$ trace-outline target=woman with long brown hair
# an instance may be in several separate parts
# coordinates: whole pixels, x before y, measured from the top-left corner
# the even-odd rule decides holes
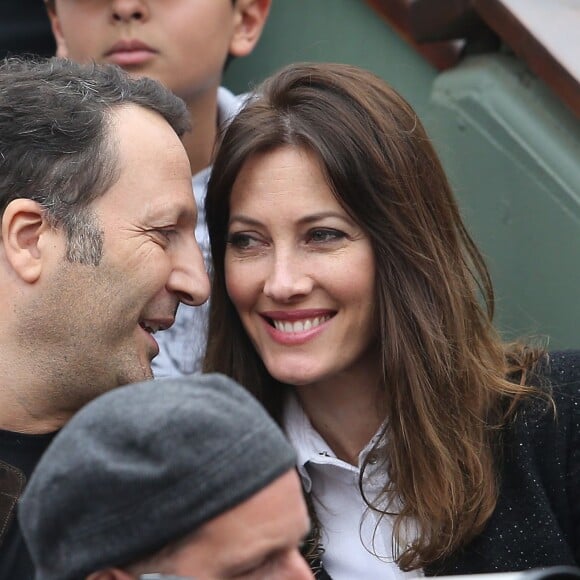
[[[304,487],[311,504],[315,550],[333,579],[383,578],[421,571],[430,574],[487,572],[576,563],[580,560],[580,355],[574,352],[549,355],[541,349],[502,342],[492,323],[494,300],[491,280],[483,259],[465,227],[441,164],[415,112],[391,87],[369,72],[348,65],[300,64],[289,66],[267,80],[226,130],[215,160],[205,205],[213,258],[213,283],[206,371],[221,371],[245,385],[281,424],[297,450]]]

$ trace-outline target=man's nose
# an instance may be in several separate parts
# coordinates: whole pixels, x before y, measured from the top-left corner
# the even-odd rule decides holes
[[[198,306],[207,301],[210,293],[210,282],[205,266],[201,250],[194,237],[192,236],[190,241],[181,245],[180,250],[175,252],[173,266],[168,283],[168,289],[178,297],[181,302],[191,306]]]

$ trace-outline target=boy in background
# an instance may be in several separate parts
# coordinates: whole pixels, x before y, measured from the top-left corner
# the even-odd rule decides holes
[[[205,221],[204,201],[210,170],[209,164],[220,126],[236,113],[243,101],[220,85],[225,64],[229,58],[243,57],[251,53],[259,40],[271,6],[271,0],[94,0],[80,2],[76,0],[45,0],[57,48],[56,55],[80,62],[105,62],[117,64],[134,76],[147,76],[160,81],[185,101],[191,115],[193,129],[182,138],[190,161],[194,191],[199,212],[196,236],[208,265],[210,255],[209,242]],[[153,362],[153,371],[157,377],[187,374],[201,370],[201,360],[205,351],[208,304],[201,308],[179,308],[175,324],[168,330],[155,335],[160,347],[160,353]]]

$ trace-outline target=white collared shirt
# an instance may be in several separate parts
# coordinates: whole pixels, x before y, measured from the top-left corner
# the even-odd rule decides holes
[[[333,580],[382,579],[394,580],[422,576],[420,571],[405,573],[393,562],[392,539],[392,519],[369,509],[363,499],[359,489],[360,468],[377,441],[378,433],[359,454],[358,466],[354,466],[336,457],[330,447],[312,426],[295,395],[288,398],[284,411],[283,423],[284,429],[298,456],[297,466],[307,492],[311,493],[316,513],[322,528],[322,542],[324,549],[322,560],[325,568]],[[386,483],[386,470],[370,458],[363,479],[363,488],[368,500],[374,500]]]

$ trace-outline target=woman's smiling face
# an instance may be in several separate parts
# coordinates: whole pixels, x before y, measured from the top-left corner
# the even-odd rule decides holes
[[[375,375],[376,367],[372,346],[376,343],[375,300],[375,261],[370,239],[362,229],[347,213],[334,196],[315,156],[304,149],[287,146],[249,158],[242,168],[233,186],[230,202],[230,216],[225,262],[226,287],[246,330],[269,372],[276,380],[295,385],[309,385],[336,381],[341,375],[350,380],[365,380]]]

